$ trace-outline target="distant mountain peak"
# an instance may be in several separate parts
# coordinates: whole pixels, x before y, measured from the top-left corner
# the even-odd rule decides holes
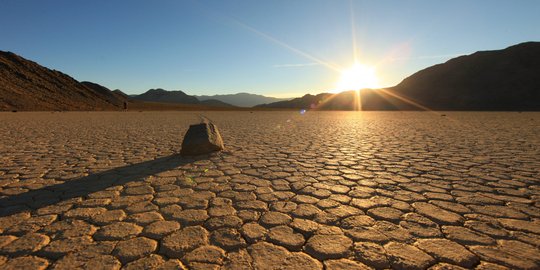
[[[233,94],[226,94],[210,95],[212,96],[206,95],[196,96],[199,100],[204,101],[204,100],[213,99],[221,101],[230,104],[241,107],[252,107],[256,105],[267,103],[276,102],[286,100],[290,100],[288,99],[279,98],[264,96],[264,95],[248,93],[244,92]]]
[[[212,99],[205,100],[201,101],[194,96],[189,95],[184,92],[180,90],[165,90],[161,88],[157,88],[155,89],[151,89],[142,94],[138,95],[132,96],[132,99],[141,101],[156,102],[169,103],[192,104],[200,104],[208,106],[219,107],[233,107],[232,105],[218,100]]]

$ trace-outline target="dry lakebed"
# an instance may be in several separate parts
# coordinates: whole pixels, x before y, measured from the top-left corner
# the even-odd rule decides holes
[[[540,113],[496,112],[276,112],[0,112],[0,269],[368,269],[540,269]],[[198,123],[201,113],[218,126],[225,145],[224,151],[202,156],[184,157],[179,155],[183,137],[190,124]]]

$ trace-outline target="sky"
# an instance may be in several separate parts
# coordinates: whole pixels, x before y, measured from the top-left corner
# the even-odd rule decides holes
[[[280,97],[290,97],[327,92],[336,87],[342,70],[351,67],[356,61],[374,67],[380,87],[393,86],[419,70],[455,57],[481,50],[501,49],[526,41],[540,41],[540,1],[454,0],[415,1],[309,0],[203,0],[117,1],[48,0],[0,0],[0,50],[14,52],[49,68],[61,71],[80,81],[90,81],[131,94],[138,94],[152,88],[179,90],[194,95],[228,94],[244,92]]]

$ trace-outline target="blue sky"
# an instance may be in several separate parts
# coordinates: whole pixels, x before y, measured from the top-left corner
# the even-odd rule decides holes
[[[354,62],[353,35],[359,62],[375,66],[380,86],[392,86],[420,69],[445,61],[455,56],[482,50],[499,49],[526,41],[540,41],[540,1],[393,1],[319,0],[251,1],[245,0],[185,1],[85,1],[0,0],[0,50],[12,51],[46,66],[66,73],[78,80],[92,81],[113,89],[120,89],[131,94],[141,93],[151,88],[158,88],[182,90],[190,94],[219,94],[248,92],[282,97],[324,92],[335,87],[340,72],[320,63],[326,63],[339,69],[350,67]]]

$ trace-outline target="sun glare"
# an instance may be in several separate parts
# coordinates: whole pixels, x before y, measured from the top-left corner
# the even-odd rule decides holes
[[[367,66],[362,64],[356,63],[351,68],[343,70],[341,73],[341,76],[336,86],[336,89],[332,92],[336,93],[344,91],[353,90],[360,90],[366,88],[378,88],[378,81],[374,67]]]

